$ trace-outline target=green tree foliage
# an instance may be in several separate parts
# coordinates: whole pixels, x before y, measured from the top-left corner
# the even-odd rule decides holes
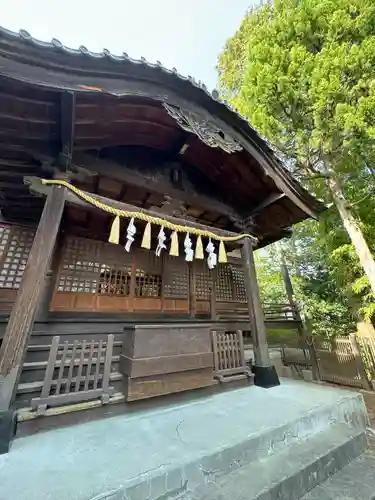
[[[375,161],[375,2],[371,0],[276,0],[249,12],[235,35],[227,44],[219,59],[218,65],[222,95],[276,147],[295,176],[317,195],[328,203],[332,201],[338,210],[330,209],[319,224],[304,226],[312,232],[297,242],[304,248],[304,258],[308,258],[301,276],[311,285],[326,281],[341,292],[335,297],[346,307],[345,296],[350,310],[370,317],[374,313],[375,267],[373,256],[375,245]],[[313,245],[317,247],[321,263],[311,255]]]
[[[265,253],[261,251],[255,252],[255,261],[260,292],[262,303],[265,304],[269,303],[272,304],[283,304],[288,302],[288,301],[282,275],[280,269],[280,263],[271,259],[269,252]]]
[[[340,335],[347,335],[355,330],[355,314],[349,304],[348,297],[343,288],[338,284],[336,270],[331,262],[329,253],[323,251],[322,244],[320,238],[321,224],[314,221],[308,221],[296,226],[292,240],[282,240],[281,245],[293,286],[296,301],[304,313],[308,315],[312,323],[314,334],[329,337]],[[284,303],[288,302],[282,275],[279,254],[274,245],[270,245],[261,257],[257,251],[256,256],[257,273],[262,301],[272,303]]]

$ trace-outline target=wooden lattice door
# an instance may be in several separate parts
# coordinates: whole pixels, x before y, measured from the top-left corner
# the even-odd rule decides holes
[[[132,309],[130,298],[131,293],[132,257],[119,246],[93,240],[69,236],[65,240],[62,250],[56,281],[55,290],[51,304],[51,310],[55,311],[100,312],[126,312]]]
[[[171,257],[166,253],[159,257],[152,251],[135,248],[129,253],[121,246],[72,236],[68,236],[65,240],[61,253],[54,294],[51,304],[51,311],[58,311],[132,313],[148,313],[189,314],[189,269],[187,263],[181,258]]]

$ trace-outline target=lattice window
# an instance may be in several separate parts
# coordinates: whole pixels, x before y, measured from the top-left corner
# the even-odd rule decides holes
[[[246,302],[247,298],[245,285],[244,270],[239,266],[231,264],[227,264],[225,265],[221,265],[217,268],[216,289],[216,296],[218,300],[227,301]]]
[[[90,293],[97,293],[109,295],[120,295],[124,296],[130,294],[131,269],[131,256],[125,252],[123,248],[108,244],[82,238],[68,237],[65,242],[60,270],[57,283],[57,292]]]
[[[0,250],[1,260],[0,283],[0,288],[5,288],[18,289],[25,269],[35,234],[33,230],[20,227],[2,226],[0,228]]]
[[[57,283],[57,292],[65,292],[96,293],[98,286],[100,275],[101,266],[100,257],[100,245],[96,242],[79,238],[69,237],[65,240],[62,256],[60,271]]]
[[[136,272],[135,291],[135,297],[161,297],[162,281],[161,275],[155,274],[147,273],[142,269],[137,268]]]
[[[163,283],[163,293],[165,298],[184,299],[188,299],[189,289],[189,269],[187,264],[185,261],[171,258],[167,255],[164,256]]]
[[[134,254],[136,262],[135,283],[135,297],[161,297],[162,291],[162,258],[155,256],[154,252],[140,250],[135,254]]]
[[[11,231],[11,228],[6,226],[0,226],[0,251],[1,255],[3,255],[8,244]]]
[[[120,269],[116,269],[108,267],[101,268],[101,272],[99,286],[99,294],[122,296],[130,296],[131,277],[132,267],[130,266],[125,266]]]
[[[195,282],[196,300],[210,300],[213,283],[211,272],[202,266],[206,266],[206,262],[201,266],[200,263],[196,263],[195,274]]]
[[[245,278],[244,269],[238,266],[230,265],[233,281],[234,299],[238,302],[247,302],[247,296],[245,282]]]
[[[217,268],[216,287],[216,299],[226,301],[231,301],[234,299],[233,295],[233,280],[231,268],[230,264],[221,265]]]

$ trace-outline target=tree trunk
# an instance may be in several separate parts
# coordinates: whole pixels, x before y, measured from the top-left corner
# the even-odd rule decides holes
[[[356,251],[357,254],[365,273],[369,280],[372,291],[375,295],[375,262],[359,225],[358,221],[354,215],[349,204],[346,200],[339,178],[335,172],[330,171],[327,183],[333,198],[335,204],[338,210],[344,226]]]

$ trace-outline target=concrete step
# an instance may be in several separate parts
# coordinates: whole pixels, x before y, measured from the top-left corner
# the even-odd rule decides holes
[[[218,475],[214,469],[206,471],[207,479],[205,485],[182,495],[180,500],[296,500],[324,481],[330,476],[359,456],[365,449],[367,445],[365,432],[357,433],[344,424],[336,424],[303,440],[292,443],[287,449],[254,461],[227,474]]]
[[[368,451],[329,478],[325,482],[311,490],[307,495],[303,496],[301,500],[375,500],[375,453]]]
[[[43,498],[86,500],[97,498],[140,500],[170,500],[179,496],[185,500],[208,499],[247,499],[270,500],[269,491],[278,496],[278,500],[296,500],[345,465],[365,451],[367,415],[363,397],[355,393],[301,382],[283,381],[280,386],[267,390],[254,386],[218,393],[198,399],[160,403],[152,407],[136,407],[124,404],[120,412],[98,420],[88,418],[85,423],[16,439],[5,461],[0,460],[1,475],[0,498],[8,498],[7,493],[12,490],[12,500],[39,500]],[[219,483],[225,494],[215,489]],[[296,493],[289,494],[292,486]],[[212,490],[220,496],[213,497]]]

